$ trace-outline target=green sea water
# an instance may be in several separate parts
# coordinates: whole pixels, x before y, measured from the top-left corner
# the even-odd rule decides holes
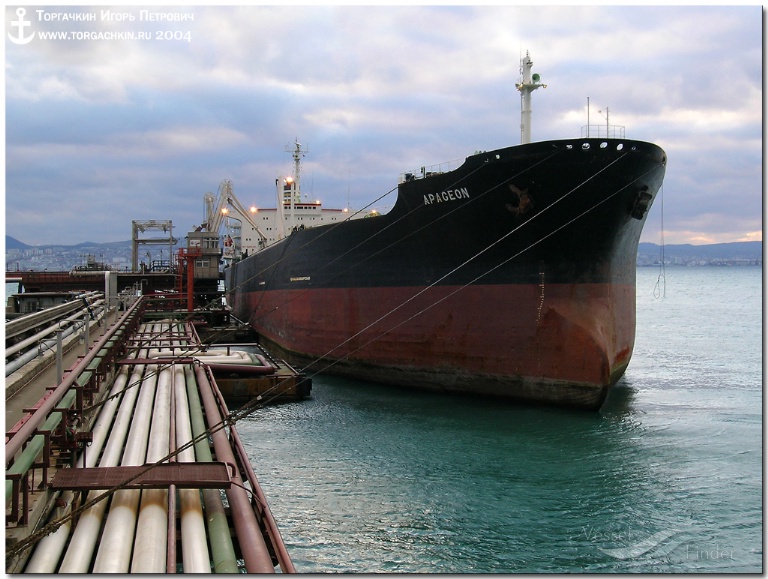
[[[664,572],[762,572],[762,268],[667,268],[662,281],[658,268],[638,268],[638,322],[636,346],[630,367],[598,413],[523,406],[471,398],[419,392],[324,376],[315,376],[310,400],[260,409],[237,425],[297,570],[304,573],[340,572],[457,573]]]

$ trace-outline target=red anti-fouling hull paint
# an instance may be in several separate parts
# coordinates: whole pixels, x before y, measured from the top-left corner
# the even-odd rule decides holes
[[[277,291],[249,295],[252,326],[272,345],[309,364],[308,372],[323,371],[332,365],[332,372],[394,384],[591,408],[600,407],[609,388],[623,372],[632,353],[635,331],[635,287],[600,284],[548,284],[544,282],[536,285],[399,288],[334,288],[310,291]]]

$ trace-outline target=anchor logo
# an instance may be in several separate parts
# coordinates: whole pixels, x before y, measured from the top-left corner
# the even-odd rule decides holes
[[[35,33],[31,32],[30,36],[25,36],[25,28],[31,26],[32,22],[24,19],[26,12],[26,8],[18,8],[16,12],[19,20],[11,21],[11,26],[18,28],[18,34],[15,38],[11,33],[8,33],[8,37],[10,41],[16,44],[21,44],[21,45],[29,43],[35,37]]]

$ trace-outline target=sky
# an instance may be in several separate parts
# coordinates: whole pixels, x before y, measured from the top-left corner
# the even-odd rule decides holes
[[[178,239],[205,220],[204,195],[228,179],[243,206],[275,207],[275,179],[292,173],[291,149],[297,140],[308,151],[302,161],[302,191],[328,207],[362,208],[395,188],[402,172],[520,143],[520,59],[528,51],[546,88],[533,92],[532,140],[580,137],[583,125],[609,123],[624,127],[626,137],[659,144],[668,154],[666,178],[643,231],[641,241],[697,244],[763,240],[762,114],[763,10],[761,6],[636,6],[316,5],[168,6],[125,5],[5,6],[5,233],[31,245],[130,240],[132,220],[171,220]],[[385,211],[395,202],[393,192],[372,208]],[[28,25],[19,31],[19,8]]]

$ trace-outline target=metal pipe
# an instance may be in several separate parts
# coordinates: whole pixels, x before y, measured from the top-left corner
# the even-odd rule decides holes
[[[31,437],[27,446],[19,455],[11,466],[6,469],[7,475],[23,475],[27,473],[45,447],[45,436],[40,433]],[[62,420],[63,412],[54,412],[47,416],[38,416],[39,410],[24,422],[17,432],[16,436],[6,443],[6,450],[29,423],[36,419],[45,419],[43,426],[43,432],[54,432]],[[99,366],[99,361],[94,361],[78,375],[73,378],[80,387],[87,384]],[[77,392],[73,387],[65,393],[56,409],[62,411],[70,409],[75,403],[77,396]],[[6,502],[13,496],[13,485],[11,477],[6,479]],[[7,453],[6,460],[10,460]],[[41,406],[47,403],[48,399]]]
[[[76,390],[69,388],[75,384],[82,386],[86,385],[100,364],[102,359],[110,350],[112,336],[118,336],[124,333],[124,327],[115,328],[107,334],[99,341],[99,349],[95,348],[77,364],[67,377],[55,388],[39,407],[20,427],[14,436],[6,444],[6,474],[23,475],[31,468],[45,444],[45,437],[41,434],[33,435],[42,424],[44,431],[53,432],[62,420],[62,412],[51,412],[55,409],[62,410],[70,409],[76,399]],[[6,479],[6,503],[13,494],[12,480]],[[14,456],[25,442],[30,442],[18,457]],[[8,466],[13,461],[12,465]]]
[[[133,556],[130,569],[132,573],[161,573],[165,570],[167,561],[168,503],[168,489],[146,489],[142,491],[140,508],[133,549]],[[146,463],[154,463],[168,455],[170,446],[171,372],[161,372],[158,380],[146,459]]]
[[[234,426],[230,431],[233,446],[236,452],[243,458],[242,462],[245,473],[260,507],[265,529],[271,539],[272,545],[277,559],[283,573],[296,573],[295,568],[285,545],[276,522],[269,508],[268,503],[250,463],[247,459],[247,453],[237,430]],[[212,377],[211,386],[219,408],[226,409],[226,402]]]
[[[246,471],[246,475],[256,496],[258,503],[262,507],[265,526],[268,534],[270,535],[272,544],[275,551],[278,562],[283,573],[297,573],[283,540],[276,522],[269,508],[266,498],[259,484],[255,474],[250,464],[247,460],[243,460],[244,467]],[[243,457],[248,457],[237,430],[233,428],[231,432],[232,439],[239,454]]]
[[[10,356],[37,342],[42,338],[56,331],[57,327],[54,325],[45,329],[5,349],[5,355],[6,359]],[[82,308],[72,315],[60,321],[63,324],[76,323],[89,311],[85,308]],[[100,303],[104,303],[102,299],[94,305]],[[105,310],[101,310],[102,315]]]
[[[30,350],[6,364],[5,372],[6,378],[33,360],[44,355],[49,351],[53,351],[58,359],[59,345],[60,338],[68,337],[76,331],[77,326],[71,326],[62,331],[55,327],[54,330],[58,334],[56,336],[47,340],[41,342],[38,347]]]
[[[59,317],[63,316],[72,311],[77,310],[80,306],[78,301],[65,302],[65,303],[32,313],[26,314],[6,323],[6,339],[13,337],[18,334],[26,332],[29,328],[44,324],[50,324],[50,321]],[[98,292],[92,292],[84,295],[87,299],[94,299]]]
[[[95,359],[103,357],[102,349],[116,336],[123,333],[125,324],[134,316],[138,314],[141,301],[140,299],[121,317],[118,323],[107,331],[87,355],[74,367],[72,372],[52,391],[50,396],[43,403],[28,421],[24,423],[13,437],[6,444],[6,469],[17,453],[40,426],[45,422],[46,418],[56,407],[70,388],[76,381],[82,371],[87,368]]]
[[[81,513],[68,548],[59,570],[60,573],[88,573],[91,564],[92,556],[98,540],[103,518],[109,501],[101,500]],[[100,461],[98,466],[105,467],[118,465],[125,443],[139,390],[138,386],[134,386],[127,389],[119,406],[119,410]],[[135,384],[141,381],[145,368],[142,364],[133,367],[129,384]],[[104,489],[88,492],[86,501],[90,501],[105,493]]]
[[[130,369],[125,365],[115,379],[109,394],[110,398],[105,402],[92,429],[93,439],[89,447],[85,462],[81,453],[76,464],[76,468],[95,466],[110,431],[113,419],[120,404],[124,387],[127,382]],[[35,545],[35,549],[25,569],[25,573],[54,573],[61,557],[71,529],[71,522],[66,522],[52,533],[44,537]],[[69,514],[76,496],[73,491],[64,491],[60,497],[60,501],[64,506],[56,508],[53,512],[51,519],[59,519]]]
[[[218,489],[203,489],[203,494],[208,535],[212,553],[213,573],[239,573],[236,555],[234,549],[224,506]],[[201,435],[206,432],[206,428],[194,373],[190,365],[185,365],[185,373],[193,436],[196,440]],[[195,454],[198,462],[209,462],[213,460],[206,436],[195,443]]]
[[[123,489],[114,493],[111,500],[109,511],[94,562],[93,573],[125,573],[129,571],[136,522],[141,491],[133,489]],[[139,466],[145,463],[153,404],[158,378],[157,365],[147,365],[147,372],[141,385],[135,411],[121,461],[121,466]]]
[[[175,574],[177,569],[177,545],[176,522],[176,485],[170,485],[168,496],[168,510],[169,516],[167,522],[168,527],[167,534],[168,545],[166,567],[166,573],[171,574]],[[175,431],[175,396],[171,395],[170,400],[169,442],[169,448],[177,449]],[[170,458],[169,462],[176,462],[176,456]]]
[[[274,573],[274,567],[263,537],[238,471],[233,474],[233,486],[226,492],[231,509],[233,519],[247,572],[252,573]],[[222,417],[217,406],[211,385],[202,367],[197,367],[196,372],[200,393],[209,427],[222,423]],[[219,428],[212,435],[217,460],[237,464],[225,432],[223,428]]]
[[[208,551],[200,493],[199,489],[178,489],[181,514],[182,557],[184,573],[211,573],[211,561]],[[176,366],[174,374],[174,386],[176,414],[176,430],[177,444],[180,448],[192,440],[192,430],[186,393],[186,385],[183,367]],[[182,462],[195,462],[195,454],[194,447],[190,446],[177,455],[177,461]]]

